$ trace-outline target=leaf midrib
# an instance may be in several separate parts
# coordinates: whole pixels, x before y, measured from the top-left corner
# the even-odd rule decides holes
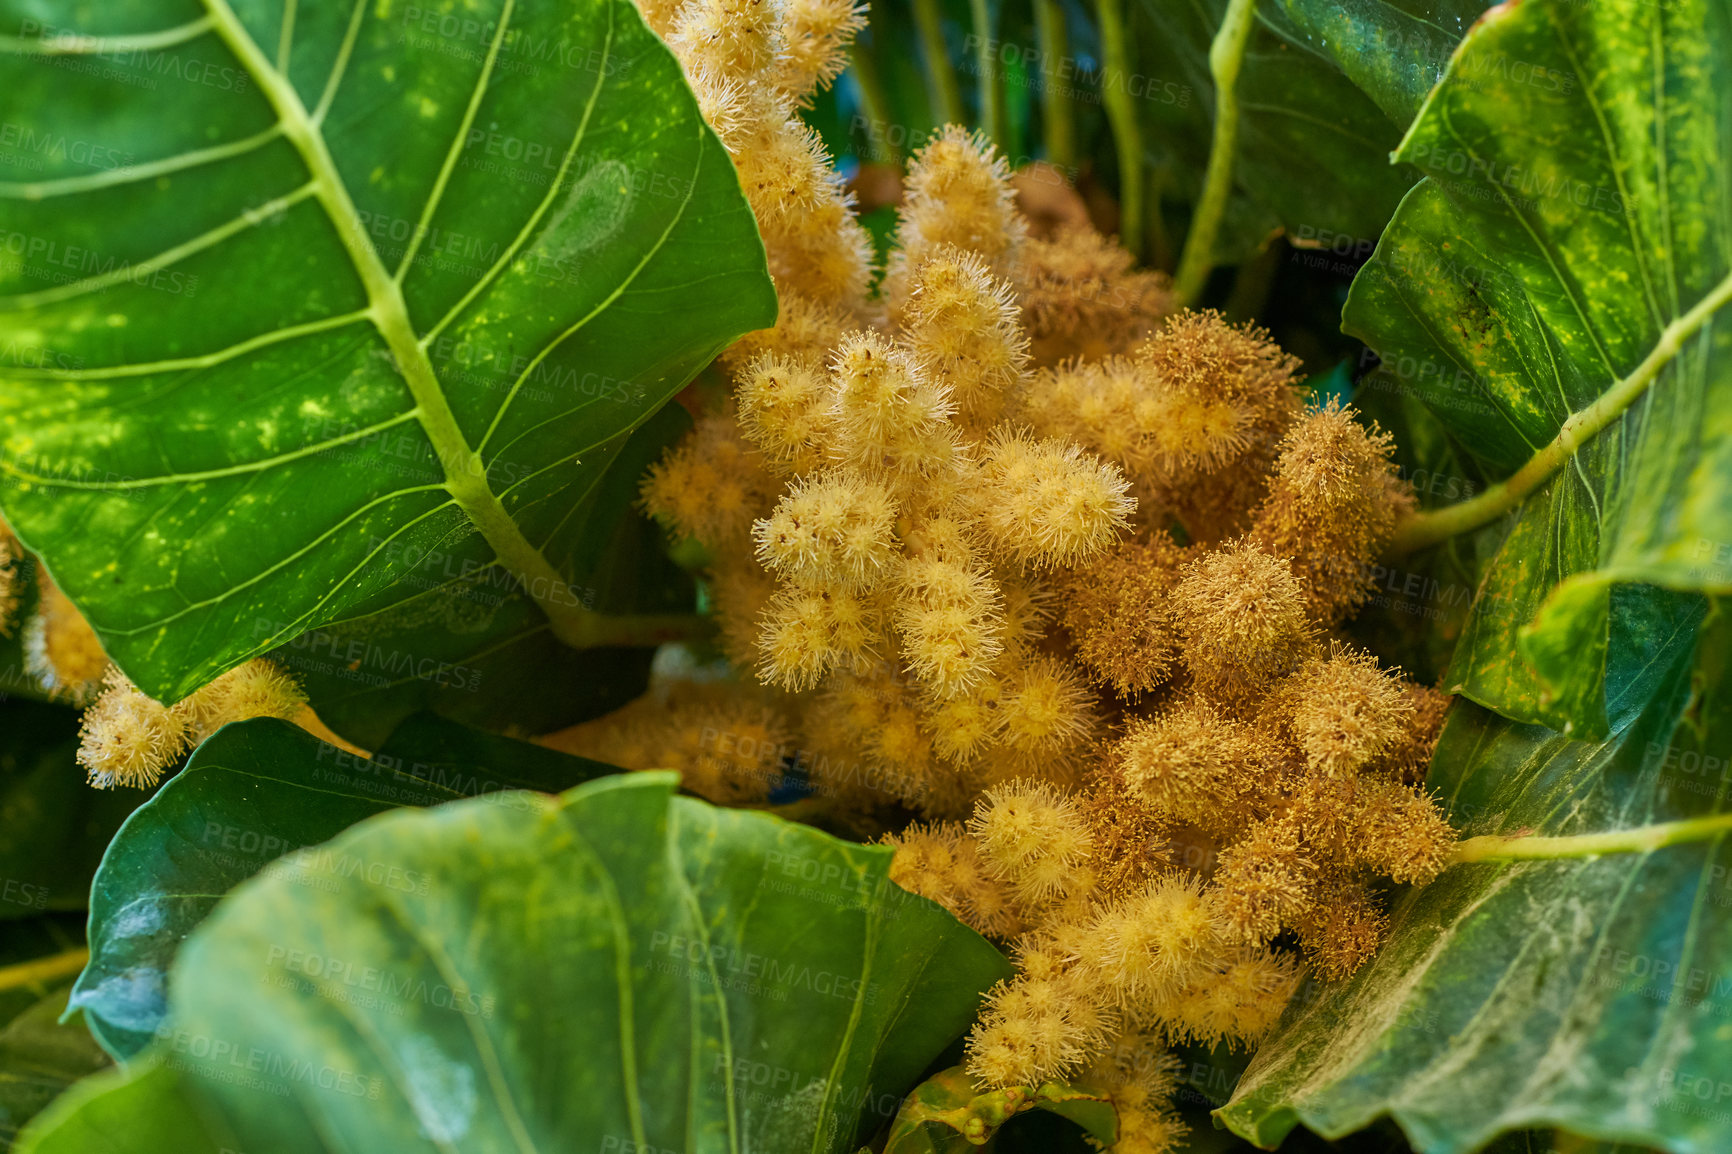
[[[442,484],[506,567],[519,577],[549,617],[556,634],[569,641],[587,633],[587,610],[566,605],[552,594],[568,583],[529,541],[489,487],[480,453],[469,446],[428,357],[416,336],[398,280],[381,263],[315,120],[303,104],[297,91],[266,57],[225,0],[203,0],[216,32],[258,84],[281,122],[283,133],[308,167],[316,198],[326,211],[361,281],[369,303],[365,314],[384,339],[418,409],[417,417],[438,458],[446,480]],[[335,90],[335,74],[325,96]]]

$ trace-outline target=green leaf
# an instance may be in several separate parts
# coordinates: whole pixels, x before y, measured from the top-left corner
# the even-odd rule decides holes
[[[851,845],[776,818],[673,797],[673,774],[627,774],[596,781],[555,799],[517,793],[380,816],[340,836],[322,852],[245,883],[192,935],[174,968],[174,1017],[147,1061],[129,1075],[75,1092],[41,1119],[23,1150],[327,1149],[337,1135],[348,1149],[854,1150],[856,1133],[881,1126],[924,1066],[969,1023],[982,991],[1010,970],[1000,953],[941,909],[888,882],[889,849]],[[340,861],[375,863],[405,886],[334,868]],[[124,1109],[126,1135],[106,1143],[94,1137]]]
[[[1499,8],[1466,39],[1396,154],[1429,174],[1408,196],[1351,292],[1343,322],[1382,355],[1390,386],[1413,392],[1491,476],[1514,479],[1479,499],[1484,521],[1528,493],[1487,573],[1450,673],[1451,687],[1509,717],[1600,738],[1609,732],[1606,679],[1631,635],[1664,626],[1680,598],[1627,587],[1639,583],[1680,591],[1726,588],[1732,548],[1732,411],[1723,402],[1732,372],[1732,339],[1716,321],[1732,294],[1732,222],[1725,214],[1732,119],[1723,98],[1732,82],[1732,11],[1706,0],[1656,6],[1632,0],[1589,5],[1532,0]]]
[[[905,1100],[890,1131],[884,1154],[957,1154],[988,1142],[1003,1125],[1029,1110],[1040,1109],[1073,1121],[1106,1147],[1117,1141],[1117,1112],[1109,1097],[1101,1092],[1073,1084],[1046,1083],[1038,1087],[1016,1087],[1000,1090],[982,1090],[960,1066],[947,1069],[923,1081]]]
[[[0,1029],[0,1148],[9,1144],[27,1122],[72,1084],[109,1064],[109,1059],[80,1022],[61,1024],[59,1020],[65,1009],[70,986],[64,983]]]
[[[9,700],[0,705],[0,921],[29,917],[43,910],[81,910],[86,907],[90,882],[108,842],[142,798],[133,790],[100,791],[90,788],[75,758],[78,743],[79,713],[65,707],[24,700]]]
[[[272,657],[297,675],[322,721],[363,748],[377,748],[406,716],[423,709],[492,731],[547,733],[616,709],[645,690],[653,651],[643,647],[604,647],[576,650],[556,639],[546,616],[506,573],[493,568],[465,579],[459,558],[436,552],[419,561],[418,579],[428,593],[382,613],[313,630],[272,652]],[[572,554],[578,577],[571,587],[584,605],[611,614],[654,614],[694,611],[695,593],[690,577],[667,557],[662,529],[632,508],[639,479],[661,452],[691,427],[683,406],[667,404],[634,432],[577,519],[582,535]]]
[[[75,918],[53,914],[9,923],[0,939],[0,1150],[9,1150],[21,1127],[68,1086],[108,1064],[108,1059],[79,1021],[61,1024],[71,983],[83,958],[82,927]]]
[[[1273,227],[1283,228],[1296,245],[1367,253],[1417,174],[1384,162],[1460,37],[1486,5],[1478,0],[1403,1],[1391,4],[1343,6],[1331,0],[1262,0],[1238,84],[1241,115],[1234,190],[1216,259],[1225,264],[1261,245]],[[1168,176],[1180,198],[1194,199],[1209,157],[1214,111],[1214,88],[1209,66],[1209,50],[1227,0],[1188,3],[1142,0],[1136,25],[1138,75],[1134,79],[1149,162]]]
[[[417,564],[435,551],[467,570],[509,569],[571,645],[606,644],[614,634],[574,594],[591,497],[631,432],[737,334],[772,323],[776,306],[755,224],[728,156],[703,120],[675,61],[627,1],[316,5],[164,1],[69,28],[71,57],[24,36],[0,55],[1,116],[21,134],[94,142],[114,164],[81,169],[69,149],[31,181],[0,184],[9,234],[27,237],[24,256],[0,267],[0,349],[15,350],[0,375],[0,457],[6,517],[98,630],[111,656],[150,695],[175,700],[229,667],[323,625],[372,615],[427,594]],[[144,51],[123,32],[156,32]]]
[[[78,979],[72,1000],[104,1047],[119,1058],[131,1058],[147,1046],[168,1011],[168,972],[184,940],[227,892],[268,866],[280,873],[307,848],[327,841],[367,817],[402,806],[424,806],[506,789],[558,790],[617,770],[611,766],[475,731],[426,714],[407,721],[370,760],[321,742],[282,720],[262,719],[229,725],[199,746],[185,767],[130,818],[109,847],[91,889],[90,962]]]
[[[1456,708],[1436,754],[1431,785],[1448,800],[1453,820],[1473,835],[1601,836],[1667,822],[1690,821],[1676,840],[1635,852],[1544,842],[1498,842],[1507,855],[1455,865],[1428,887],[1404,894],[1393,911],[1392,934],[1378,957],[1352,978],[1299,1000],[1259,1051],[1220,1117],[1238,1134],[1271,1146],[1299,1122],[1331,1138],[1391,1115],[1425,1154],[1474,1151],[1501,1132],[1544,1126],[1686,1154],[1732,1149],[1732,1114],[1714,1102],[1732,1095],[1732,1032],[1726,1025],[1732,1001],[1732,819],[1732,625],[1716,611],[1698,635],[1693,619],[1680,621],[1673,636],[1649,639],[1635,661],[1645,672],[1612,680],[1613,735],[1590,741],[1512,721],[1470,704]]]

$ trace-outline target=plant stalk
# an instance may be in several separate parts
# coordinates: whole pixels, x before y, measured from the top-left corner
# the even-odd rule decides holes
[[[1103,99],[1119,162],[1120,244],[1139,258],[1144,255],[1144,156],[1136,106],[1130,91],[1131,66],[1123,0],[1096,0],[1103,59]]]
[[[850,59],[853,76],[859,89],[864,113],[871,124],[867,137],[869,144],[875,137],[882,136],[881,152],[875,148],[868,153],[874,163],[900,164],[901,152],[890,129],[890,116],[889,105],[879,68],[876,52],[876,34],[872,48],[867,48],[862,38],[857,38],[850,49]]]
[[[1489,835],[1466,839],[1456,845],[1446,862],[1446,867],[1477,862],[1499,861],[1580,859],[1616,853],[1649,852],[1672,845],[1707,840],[1732,831],[1732,812],[1704,817],[1650,825],[1605,833],[1568,836]]]
[[[1628,375],[1586,407],[1566,418],[1554,439],[1538,451],[1511,476],[1467,500],[1443,508],[1415,513],[1399,523],[1387,552],[1395,556],[1440,543],[1457,534],[1478,528],[1511,511],[1567,462],[1579,447],[1619,417],[1657,378],[1661,371],[1679,354],[1685,341],[1703,327],[1718,309],[1732,301],[1732,276],[1728,276],[1687,312],[1667,325],[1647,357]]]
[[[89,960],[89,948],[79,947],[56,954],[0,968],[0,990],[9,990],[31,986],[56,980],[78,973]]]
[[[1069,175],[1075,172],[1077,159],[1074,111],[1066,88],[1056,81],[1064,72],[1059,63],[1066,59],[1069,50],[1064,8],[1058,0],[1034,0],[1039,56],[1039,89],[1041,97],[1043,144],[1046,161]]]
[[[548,618],[555,636],[574,649],[613,645],[650,645],[697,636],[702,620],[687,614],[610,617],[587,609],[569,581],[531,544],[491,487],[481,450],[469,446],[426,351],[425,340],[414,331],[399,281],[384,267],[326,145],[319,119],[325,106],[310,114],[296,89],[270,63],[226,0],[204,0],[218,35],[244,65],[279,118],[285,139],[294,147],[311,174],[310,186],[330,219],[363,284],[369,304],[366,314],[385,341],[415,403],[414,411],[445,473],[444,489]]]
[[[939,0],[914,0],[914,19],[921,46],[930,97],[939,123],[964,125],[966,120],[959,82],[950,60],[943,30]]]
[[[1256,0],[1229,0],[1227,11],[1210,47],[1210,68],[1215,84],[1215,114],[1212,144],[1204,182],[1175,276],[1175,299],[1180,306],[1190,306],[1199,298],[1214,264],[1214,250],[1233,182],[1239,121],[1236,84],[1254,23]]]
[[[971,19],[975,43],[975,61],[981,130],[990,142],[1003,149],[1006,123],[1004,92],[998,73],[990,5],[992,0],[970,0]]]

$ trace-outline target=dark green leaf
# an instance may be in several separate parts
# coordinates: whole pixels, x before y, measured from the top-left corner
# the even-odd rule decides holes
[[[490,569],[464,580],[461,559],[438,552],[420,561],[418,573],[427,593],[390,611],[305,633],[271,654],[299,677],[322,721],[363,748],[376,748],[406,715],[425,709],[492,731],[550,732],[618,708],[644,690],[653,653],[645,647],[574,650],[554,637],[545,615],[502,570]],[[591,499],[574,519],[583,527],[572,561],[581,578],[572,586],[586,605],[606,613],[689,613],[696,607],[691,578],[666,556],[661,528],[632,508],[639,479],[661,452],[691,426],[681,405],[666,405],[632,435]]]
[[[1000,953],[936,906],[888,883],[889,849],[851,845],[769,816],[674,798],[672,774],[604,778],[554,799],[518,793],[381,816],[339,837],[324,851],[244,884],[191,937],[174,969],[174,1019],[149,1059],[126,1078],[94,1081],[49,1111],[26,1151],[265,1149],[276,1151],[441,1149],[854,1151],[856,1132],[878,1128],[925,1065],[969,1023],[981,992],[1010,969]],[[337,866],[346,860],[378,864],[387,873],[381,885]],[[98,1137],[124,1110],[124,1135]]]
[[[67,994],[84,955],[82,919],[52,914],[8,923],[0,940],[0,1150],[9,1150],[21,1127],[69,1085],[108,1064],[108,1059],[77,1018],[63,1024],[60,1019],[66,1007]]]
[[[1241,124],[1235,172],[1235,194],[1216,257],[1226,264],[1264,241],[1272,227],[1284,228],[1296,246],[1368,252],[1417,172],[1389,166],[1385,160],[1461,36],[1486,5],[1478,0],[1444,0],[1344,6],[1332,0],[1262,0],[1239,81]],[[1179,199],[1194,199],[1209,157],[1215,102],[1208,55],[1227,0],[1142,0],[1136,25],[1139,76],[1120,82],[1134,84],[1151,164],[1166,172]]]
[[[1692,309],[1722,307],[1732,287],[1732,221],[1726,214],[1732,118],[1723,98],[1732,85],[1732,11],[1712,0],[1656,5],[1630,0],[1585,5],[1559,0],[1533,0],[1501,7],[1469,36],[1403,142],[1398,157],[1429,175],[1407,198],[1350,294],[1345,326],[1380,352],[1390,381],[1416,394],[1493,477],[1504,477],[1558,437],[1567,420],[1597,403],[1619,417],[1575,452],[1521,507],[1484,579],[1449,677],[1453,688],[1509,717],[1598,737],[1609,732],[1607,677],[1634,635],[1665,627],[1681,600],[1623,582],[1687,590],[1725,588],[1732,547],[1727,396],[1732,339],[1713,318],[1684,337],[1674,356],[1662,336]],[[1646,390],[1619,392],[1645,362],[1661,367]]]
[[[61,1024],[59,1019],[66,1006],[70,985],[62,982],[49,994],[0,1029],[0,1149],[8,1148],[24,1125],[71,1084],[109,1064],[110,1060],[79,1021]]]
[[[1732,1150],[1732,1079],[1732,849],[1723,820],[1696,838],[1652,850],[1458,865],[1397,903],[1389,941],[1375,960],[1352,978],[1298,1000],[1272,1038],[1262,1045],[1222,1116],[1234,1131],[1269,1146],[1299,1123],[1333,1138],[1391,1114],[1425,1154],[1476,1151],[1499,1132],[1546,1126],[1688,1154]],[[1689,619],[1635,656],[1649,672],[1613,684],[1613,736],[1592,742],[1504,719],[1473,705],[1458,706],[1439,746],[1431,783],[1469,834],[1586,835],[1727,813],[1732,802],[1732,627],[1716,614],[1700,633]]]
[[[112,163],[79,166],[88,149],[57,152],[34,180],[0,185],[8,235],[28,238],[24,259],[0,265],[0,383],[0,457],[6,517],[95,626],[111,656],[148,694],[174,700],[232,665],[327,624],[375,614],[429,594],[419,566],[433,552],[472,572],[500,565],[521,576],[570,641],[589,622],[574,591],[592,518],[587,503],[631,432],[737,334],[773,322],[775,304],[754,222],[727,154],[702,119],[677,64],[628,1],[391,5],[161,0],[54,30],[81,34],[66,56],[26,36],[0,57],[1,116],[16,132],[88,142]],[[147,51],[107,38],[124,31],[162,32]]]
[[[349,754],[281,721],[265,719],[229,725],[198,747],[186,766],[129,820],[110,846],[91,889],[91,960],[75,987],[73,1005],[83,1010],[94,1035],[117,1057],[131,1058],[147,1045],[167,1012],[167,974],[187,935],[233,887],[285,856],[326,841],[369,816],[403,806],[423,806],[505,789],[555,791],[616,769],[424,715],[412,718],[370,760]]]

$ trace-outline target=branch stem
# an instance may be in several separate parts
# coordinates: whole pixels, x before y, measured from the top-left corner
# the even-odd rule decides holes
[[[89,950],[83,946],[55,954],[0,968],[0,991],[16,989],[53,981],[75,974],[82,970],[89,958]]]
[[[526,537],[489,484],[488,467],[480,451],[469,444],[412,322],[400,283],[384,266],[324,140],[317,118],[306,109],[296,89],[275,68],[225,0],[203,0],[217,33],[250,73],[279,118],[284,135],[310,171],[313,194],[323,206],[363,283],[369,304],[365,313],[385,341],[415,403],[414,411],[444,471],[444,489],[548,618],[555,636],[572,648],[654,643],[694,636],[696,618],[683,615],[614,618],[586,609],[571,584]]]
[[[1131,63],[1123,0],[1096,0],[1103,60],[1102,97],[1113,138],[1119,166],[1119,239],[1123,247],[1139,257],[1144,256],[1144,159],[1141,133],[1135,102],[1130,91]]]
[[[867,136],[868,142],[880,135],[884,143],[882,153],[870,157],[876,163],[899,164],[901,160],[901,150],[894,140],[896,134],[889,131],[890,118],[889,105],[878,66],[875,46],[868,48],[863,39],[857,38],[850,48],[850,60],[853,77],[859,89],[864,114],[873,126]]]
[[[1041,97],[1042,125],[1045,160],[1070,176],[1076,168],[1076,128],[1073,109],[1065,86],[1055,82],[1055,76],[1063,71],[1059,64],[1068,56],[1068,40],[1064,9],[1059,0],[1034,0],[1039,56],[1038,84]]]
[[[1446,867],[1474,862],[1581,859],[1616,853],[1649,852],[1672,845],[1707,840],[1732,831],[1732,812],[1698,818],[1662,823],[1603,833],[1569,836],[1517,836],[1488,835],[1466,839],[1457,844],[1447,860]]]
[[[1210,68],[1215,84],[1215,113],[1212,144],[1204,182],[1175,276],[1175,296],[1179,306],[1191,306],[1200,296],[1213,267],[1216,243],[1233,183],[1239,121],[1236,84],[1255,19],[1255,0],[1229,0],[1227,11],[1210,47]]]
[[[914,0],[913,12],[924,63],[930,97],[938,121],[942,124],[966,124],[966,118],[959,81],[951,64],[942,26],[942,15],[939,0]]]
[[[1566,418],[1554,439],[1538,451],[1511,476],[1467,500],[1445,507],[1413,514],[1400,523],[1388,551],[1396,556],[1439,543],[1455,535],[1476,529],[1509,512],[1564,465],[1579,447],[1618,418],[1652,383],[1681,350],[1685,341],[1703,327],[1717,310],[1732,300],[1732,275],[1728,276],[1687,312],[1667,325],[1647,357],[1629,374],[1586,407]]]
[[[1003,149],[1006,124],[1004,93],[994,52],[997,46],[991,17],[991,0],[970,0],[970,13],[976,48],[975,62],[981,130],[990,142]]]

